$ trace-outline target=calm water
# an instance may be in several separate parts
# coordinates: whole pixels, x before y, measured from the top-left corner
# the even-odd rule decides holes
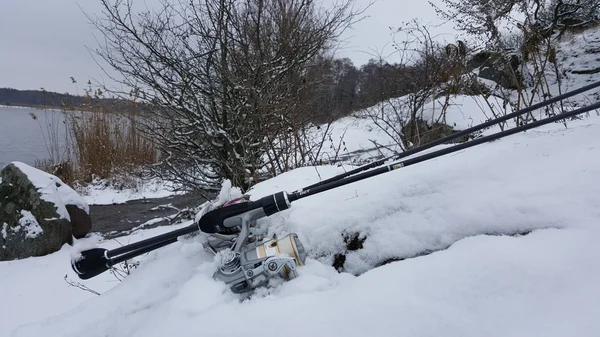
[[[0,107],[0,168],[13,161],[21,161],[31,165],[37,160],[47,159],[51,157],[48,147],[52,148],[52,144],[57,144],[62,147],[65,145],[65,138],[66,132],[63,120],[62,112],[49,110],[39,110],[26,108]],[[35,121],[30,114],[34,113],[38,117]]]

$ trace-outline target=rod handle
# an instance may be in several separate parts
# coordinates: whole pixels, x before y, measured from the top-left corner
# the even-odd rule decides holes
[[[95,248],[87,250],[81,252],[79,257],[71,259],[71,263],[72,269],[76,272],[80,279],[89,279],[98,275],[106,271],[112,267],[112,261],[107,258],[108,249],[98,248]]]

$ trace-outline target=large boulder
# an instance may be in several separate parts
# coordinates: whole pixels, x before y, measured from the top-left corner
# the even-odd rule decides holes
[[[514,54],[508,55],[487,51],[482,51],[472,56],[467,62],[467,68],[470,72],[478,68],[478,76],[492,81],[507,89],[517,89],[522,77],[520,70],[521,61],[518,56]]]
[[[432,125],[421,119],[418,118],[414,120],[410,120],[402,129],[403,137],[403,142],[406,144],[411,144],[411,147],[415,147],[423,145],[451,135],[457,131],[451,126],[441,123],[433,123]],[[469,136],[462,136],[449,143],[461,143],[469,140]]]
[[[71,244],[74,236],[78,238],[86,235],[91,229],[91,220],[89,216],[89,207],[77,193],[55,176],[49,174],[20,162],[13,162],[0,171],[0,260],[10,260],[45,255],[59,250],[65,243]]]

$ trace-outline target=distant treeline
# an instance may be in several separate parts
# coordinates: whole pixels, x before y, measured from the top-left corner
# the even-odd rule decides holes
[[[340,117],[390,98],[404,95],[419,89],[422,70],[419,65],[409,66],[398,64],[392,64],[376,60],[372,60],[358,68],[348,58],[326,61],[320,64],[318,74],[323,77],[318,88],[313,88],[319,92],[311,110],[317,120],[327,120],[328,114]],[[119,107],[124,101],[106,98],[97,98],[56,93],[42,90],[20,90],[9,88],[0,88],[0,105],[66,108],[76,108],[87,105],[110,107],[114,108]]]
[[[20,90],[9,88],[0,88],[0,105],[27,106],[54,107],[60,108],[65,106],[74,107],[81,106],[85,98],[81,96],[76,96],[40,90]]]

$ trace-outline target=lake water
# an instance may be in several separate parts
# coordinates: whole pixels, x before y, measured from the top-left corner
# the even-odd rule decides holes
[[[26,108],[0,106],[0,169],[6,165],[13,161],[20,161],[32,165],[38,160],[46,159],[51,157],[48,147],[52,148],[51,144],[57,144],[62,148],[66,143],[65,138],[66,132],[62,112],[51,110],[41,110]],[[32,119],[31,114],[35,114],[37,120]]]

